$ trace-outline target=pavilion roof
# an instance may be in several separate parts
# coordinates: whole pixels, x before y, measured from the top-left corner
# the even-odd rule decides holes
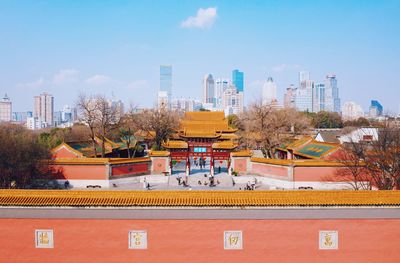
[[[180,149],[187,149],[188,147],[188,143],[184,141],[176,140],[169,140],[169,141],[163,144],[163,145],[165,148]]]
[[[342,190],[318,191],[314,190],[290,191],[136,191],[96,190],[92,191],[82,190],[67,191],[63,190],[0,190],[0,206],[39,207],[167,207],[262,207],[338,207],[361,206],[371,207],[392,206],[400,207],[400,191],[358,191]]]
[[[217,149],[233,149],[237,147],[238,145],[234,143],[231,141],[219,141],[221,142],[216,142],[212,144],[212,148]]]

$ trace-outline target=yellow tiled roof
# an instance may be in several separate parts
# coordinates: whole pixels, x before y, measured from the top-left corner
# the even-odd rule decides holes
[[[149,162],[151,158],[145,157],[141,157],[139,158],[58,158],[54,160],[52,160],[52,163],[57,165],[74,164],[78,165],[81,164],[85,165],[89,164],[121,164],[130,163],[145,162]]]
[[[162,157],[166,156],[165,157],[170,155],[170,152],[168,151],[150,151],[149,156],[154,157]]]
[[[188,148],[188,143],[184,141],[175,140],[171,140],[167,142],[162,145],[166,148],[176,148],[180,149],[184,148]]]
[[[256,206],[258,207],[291,206],[364,206],[400,206],[400,191],[354,191],[350,190],[334,191],[219,191],[103,191],[71,190],[73,191],[59,190],[0,190],[0,206],[51,206],[96,207],[100,206],[107,207],[130,207],[141,206],[148,207],[152,206],[157,207],[230,207]]]
[[[212,144],[212,148],[217,149],[233,149],[237,147],[238,146],[231,141],[220,141],[222,142],[217,142]]]
[[[225,118],[224,112],[210,112],[205,111],[201,112],[185,112],[185,116],[184,119],[195,121],[205,121],[212,120],[217,121],[224,120]]]
[[[250,157],[252,154],[250,150],[243,150],[241,151],[233,152],[230,154],[234,157]]]
[[[282,165],[287,166],[291,165],[293,166],[314,167],[335,167],[344,166],[344,164],[339,162],[330,161],[326,161],[321,159],[303,160],[298,160],[278,159],[274,159],[264,158],[254,157],[250,159],[253,162],[270,164],[275,165]]]

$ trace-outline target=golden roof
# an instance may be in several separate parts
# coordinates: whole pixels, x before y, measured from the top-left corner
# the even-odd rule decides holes
[[[60,165],[73,164],[80,165],[80,164],[84,165],[91,164],[124,164],[142,162],[151,162],[150,158],[146,157],[141,157],[137,158],[58,158],[54,160],[52,160],[52,164]]]
[[[264,158],[252,157],[250,161],[258,163],[263,163],[275,165],[293,166],[312,167],[337,167],[342,166],[345,164],[338,162],[331,161],[327,161],[320,159],[303,159],[299,160],[281,159],[274,159]]]
[[[200,111],[196,112],[185,112],[185,114],[184,119],[192,121],[221,121],[225,119],[225,116],[223,111],[217,112]]]
[[[252,152],[249,150],[244,150],[240,151],[232,152],[231,155],[233,157],[248,157],[252,156]]]
[[[232,133],[238,130],[229,127],[228,122],[224,115],[224,112],[186,112],[184,118],[180,122],[180,128],[179,135],[183,137],[201,137],[216,138],[220,136],[224,133]]]
[[[168,151],[153,151],[153,150],[149,152],[149,156],[152,157],[166,157],[170,155],[170,152]]]
[[[220,141],[222,142],[217,142],[212,144],[212,148],[217,149],[233,149],[237,147],[238,146],[231,141]]]
[[[333,206],[400,206],[400,191],[355,191],[351,190],[331,191],[317,191],[313,190],[307,191],[196,191],[119,191],[101,190],[97,191],[77,190],[70,191],[60,190],[0,190],[0,206],[20,206],[49,207],[53,206],[74,207],[89,207],[93,206],[114,207],[222,207],[242,207],[246,206],[267,207],[293,207],[304,206],[308,207]]]
[[[171,140],[167,142],[162,145],[166,148],[175,148],[177,149],[188,148],[188,143],[184,141],[175,140]]]

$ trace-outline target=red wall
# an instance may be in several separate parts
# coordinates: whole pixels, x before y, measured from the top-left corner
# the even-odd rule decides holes
[[[60,148],[57,152],[53,153],[53,158],[78,158],[78,156],[71,151],[65,148],[65,147],[61,147],[63,148]]]
[[[143,162],[145,163],[137,163],[124,165],[118,166],[113,166],[112,169],[112,176],[115,177],[123,176],[128,175],[142,174],[147,173],[145,174],[150,173],[149,168],[149,163],[147,162]]]
[[[262,175],[271,175],[279,177],[284,177],[283,179],[289,178],[288,177],[288,170],[289,168],[285,166],[278,166],[267,164],[257,163],[253,162],[252,164],[252,168],[251,172],[254,173]]]
[[[167,160],[167,158],[153,158],[153,170],[152,172],[156,173],[160,173],[168,171],[170,169],[166,166]]]
[[[103,164],[99,165],[90,165],[84,164],[86,165],[54,165],[53,168],[61,172],[63,174],[58,175],[56,179],[68,179],[73,180],[71,179],[92,180],[104,180],[108,179],[108,170],[107,166]]]
[[[294,180],[297,181],[313,181],[317,182],[330,181],[339,181],[339,179],[336,175],[335,172],[336,174],[337,167],[295,167],[294,174]]]
[[[234,163],[234,171],[239,172],[246,172],[247,170],[247,159],[241,158],[235,158]]]
[[[400,262],[400,251],[398,245],[400,241],[400,220],[277,220],[109,220],[55,219],[51,220],[39,219],[0,219],[0,262],[143,262],[183,262],[187,263],[206,262],[315,262]],[[337,230],[339,234],[339,250],[318,250],[318,230]],[[128,250],[128,230],[148,230],[148,250]],[[35,249],[34,244],[34,229],[54,229],[54,249]],[[223,250],[223,233],[227,230],[243,230],[243,250]]]

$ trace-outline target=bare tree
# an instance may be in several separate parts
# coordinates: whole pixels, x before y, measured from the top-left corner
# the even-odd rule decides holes
[[[358,143],[353,142],[343,145],[341,148],[335,155],[334,160],[342,164],[342,167],[338,168],[335,173],[334,178],[327,178],[328,180],[335,179],[346,182],[350,185],[352,189],[357,190],[370,190],[372,186],[371,177],[363,159],[363,154],[367,151],[368,145],[364,143]]]
[[[250,147],[262,150],[265,157],[270,158],[275,158],[275,148],[281,145],[288,136],[290,134],[294,135],[303,132],[309,127],[309,121],[307,117],[294,110],[287,109],[277,110],[269,105],[264,105],[260,102],[256,102],[251,104],[247,110],[239,116],[240,124],[239,126],[243,128],[242,136],[247,147]]]
[[[379,189],[387,190],[392,189],[400,189],[400,128],[385,128],[380,131],[378,140],[371,143],[371,149],[365,153],[364,158],[367,167],[374,183]]]
[[[96,140],[96,129],[98,124],[97,119],[97,114],[98,110],[97,107],[97,103],[95,103],[95,97],[91,96],[89,97],[82,93],[78,97],[78,99],[76,105],[79,112],[79,120],[83,123],[88,127],[90,131],[90,135],[89,136],[92,143],[93,153],[94,153],[94,157],[97,157]]]
[[[97,96],[95,100],[95,106],[97,110],[97,114],[95,114],[98,131],[101,141],[101,155],[104,159],[105,155],[105,147],[106,135],[112,130],[118,128],[121,114],[117,108],[112,106],[112,104],[103,96]]]
[[[379,131],[379,137],[377,141],[369,142],[351,143],[347,145],[347,148],[341,162],[346,166],[342,170],[342,172],[346,170],[352,174],[353,183],[360,180],[369,181],[375,188],[382,190],[400,189],[400,129],[396,127],[387,127]]]
[[[146,132],[154,136],[154,146],[156,150],[162,149],[162,143],[166,141],[177,129],[179,125],[179,116],[178,112],[172,111],[164,107],[159,109],[151,109],[145,110],[139,113],[132,113],[130,117],[135,124],[138,129]]]

